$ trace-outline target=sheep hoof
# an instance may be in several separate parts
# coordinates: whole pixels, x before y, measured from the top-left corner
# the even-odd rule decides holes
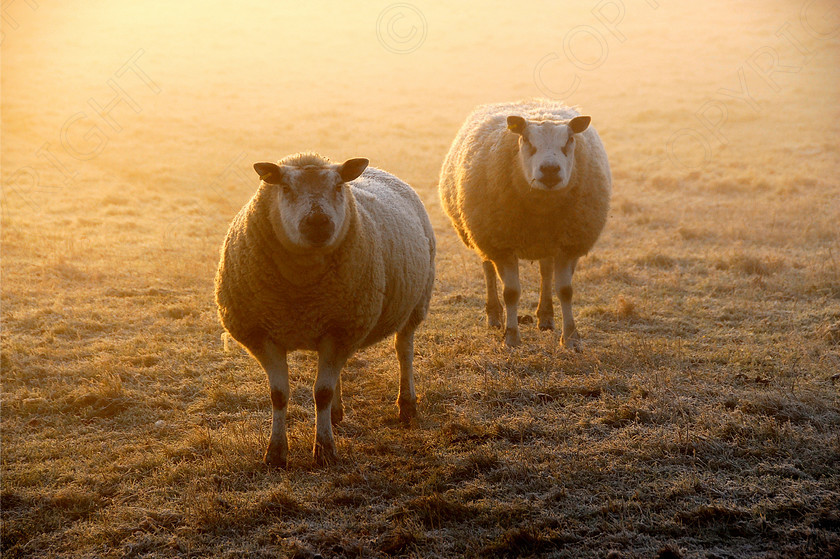
[[[287,452],[284,452],[278,445],[276,446],[269,444],[264,456],[263,460],[265,464],[271,467],[283,469],[287,469],[288,465]]]
[[[540,317],[538,326],[540,330],[547,331],[553,331],[555,328],[554,320],[551,317],[547,318]]]
[[[572,334],[568,336],[564,335],[561,340],[563,346],[574,351],[578,353],[582,351],[582,346],[581,341],[577,332],[573,332]]]
[[[335,463],[338,461],[337,450],[333,441],[320,441],[316,440],[313,451],[313,454],[315,462],[318,466],[327,466]]]
[[[344,416],[344,412],[343,407],[337,407],[333,405],[331,408],[331,423],[334,425],[339,423],[343,420]]]
[[[402,423],[409,425],[415,420],[418,414],[416,401],[399,399],[398,401],[399,409],[399,418]]]
[[[520,334],[518,328],[506,328],[505,332],[504,341],[506,346],[511,347],[515,347],[521,345],[521,339]]]

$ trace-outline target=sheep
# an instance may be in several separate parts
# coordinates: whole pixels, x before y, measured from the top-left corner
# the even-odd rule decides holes
[[[517,313],[520,290],[518,259],[539,260],[541,279],[537,314],[541,330],[554,330],[551,277],[556,276],[556,290],[561,304],[563,323],[561,341],[565,347],[580,351],[580,340],[572,313],[572,278],[578,259],[589,252],[603,230],[609,209],[611,174],[605,149],[595,129],[589,125],[592,118],[552,100],[535,99],[513,103],[491,104],[477,107],[459,130],[442,165],[439,183],[439,192],[443,208],[463,243],[477,252],[482,259],[486,286],[486,313],[489,327],[501,327],[502,313],[496,286],[497,272],[502,281],[506,315],[504,341],[507,346],[521,345]]]
[[[411,187],[389,173],[368,166],[368,159],[356,158],[337,164],[313,152],[286,156],[276,164],[262,161],[253,165],[261,180],[258,191],[233,219],[223,245],[215,281],[215,296],[221,323],[230,335],[246,348],[267,373],[272,405],[271,437],[263,461],[270,466],[288,467],[288,446],[285,421],[289,392],[287,353],[298,349],[318,352],[318,366],[313,392],[317,415],[313,456],[319,466],[338,460],[332,426],[343,419],[340,371],[354,352],[394,334],[400,373],[398,402],[400,420],[410,423],[418,414],[413,365],[413,334],[427,314],[434,280],[435,236],[423,203]]]

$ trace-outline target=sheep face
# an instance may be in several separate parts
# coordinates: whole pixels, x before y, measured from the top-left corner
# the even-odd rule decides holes
[[[586,130],[591,120],[590,116],[578,116],[567,122],[545,121],[529,121],[520,116],[507,117],[508,129],[519,135],[519,158],[525,178],[531,188],[548,191],[561,191],[568,187],[574,169],[575,155],[575,135]]]
[[[272,186],[276,201],[273,217],[278,235],[299,250],[330,250],[339,244],[347,231],[348,199],[350,194],[346,183],[360,176],[368,164],[368,159],[349,159],[343,164],[301,167],[268,163],[255,163],[254,168],[265,183]]]

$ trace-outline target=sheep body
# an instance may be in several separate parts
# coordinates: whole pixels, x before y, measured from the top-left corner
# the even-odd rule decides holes
[[[609,209],[611,178],[607,156],[598,134],[576,110],[553,101],[536,99],[519,102],[478,106],[466,120],[455,137],[441,169],[439,188],[442,205],[462,241],[484,260],[488,292],[488,320],[492,326],[500,326],[500,307],[495,290],[495,273],[501,275],[507,289],[513,290],[506,299],[518,298],[518,271],[509,270],[519,259],[540,260],[542,277],[549,285],[541,290],[541,327],[553,328],[550,282],[553,273],[563,280],[561,299],[571,298],[571,276],[577,259],[592,248],[604,227]],[[574,136],[574,156],[569,158],[567,184],[559,188],[542,186],[537,180],[541,174],[539,170],[524,168],[522,150],[533,150],[535,157],[541,156],[543,151],[561,161],[566,149],[552,140],[567,141]],[[519,337],[516,317],[508,316],[506,338],[509,345],[518,345]],[[564,341],[570,341],[574,328],[569,305],[568,321],[564,311]],[[577,117],[585,121],[582,131],[575,133],[565,129]],[[526,123],[524,127],[513,133],[517,118]],[[536,139],[544,145],[530,145]],[[516,310],[508,305],[508,314]],[[533,177],[529,182],[527,170]]]
[[[267,335],[290,350],[317,350],[317,341],[330,329],[341,328],[349,344],[356,349],[368,346],[395,332],[406,321],[422,299],[428,300],[433,278],[434,236],[422,203],[410,187],[384,171],[370,167],[350,185],[354,195],[358,221],[352,225],[341,248],[327,256],[299,256],[287,253],[273,237],[270,214],[272,203],[267,189],[261,189],[234,219],[224,244],[217,282],[217,298],[222,323],[233,337],[247,348]]]
[[[426,316],[434,280],[435,237],[424,206],[411,187],[385,171],[368,167],[361,175],[345,185],[343,234],[334,246],[323,250],[301,247],[286,233],[279,214],[278,190],[283,187],[263,181],[255,195],[234,218],[221,251],[221,259],[216,278],[216,296],[221,322],[229,333],[252,353],[269,373],[275,417],[281,407],[284,421],[288,387],[285,352],[296,350],[319,351],[319,369],[314,392],[319,414],[315,449],[316,459],[327,463],[336,457],[330,425],[322,425],[321,411],[334,421],[342,417],[339,371],[353,352],[395,333],[404,334],[403,346],[412,342],[414,330]],[[416,401],[411,368],[411,356],[397,347],[402,375],[400,397],[401,415],[413,415]],[[303,159],[299,157],[280,162],[280,168],[297,172],[320,173],[329,179],[330,161],[312,156]],[[272,440],[266,455],[266,462],[285,466],[287,449],[284,429],[272,429]],[[328,403],[319,401],[319,389],[336,397]],[[296,167],[288,162],[307,163]]]
[[[582,187],[574,197],[530,189],[516,163],[517,137],[507,130],[506,117],[511,114],[518,114],[535,121],[569,120],[580,113],[559,103],[541,100],[484,105],[476,108],[458,132],[445,159],[440,177],[440,194],[444,209],[465,244],[487,258],[513,251],[522,259],[535,260],[554,255],[559,248],[572,257],[585,255],[594,245],[606,222],[611,190],[610,170],[605,150],[595,129],[591,127],[579,135],[580,144],[575,151],[576,176],[572,180]]]

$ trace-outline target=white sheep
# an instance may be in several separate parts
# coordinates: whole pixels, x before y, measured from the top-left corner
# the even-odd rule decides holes
[[[314,153],[290,155],[277,163],[257,163],[253,166],[262,180],[255,195],[234,218],[221,251],[221,258],[216,278],[216,298],[220,319],[226,330],[252,354],[268,374],[273,413],[271,436],[264,460],[269,466],[287,466],[286,409],[289,397],[287,352],[295,350],[318,351],[318,367],[313,392],[318,417],[313,455],[318,464],[331,463],[337,458],[331,423],[342,420],[340,370],[355,351],[396,333],[395,346],[400,368],[399,407],[402,421],[410,421],[416,414],[416,396],[413,373],[413,334],[427,313],[434,280],[435,237],[424,205],[410,186],[382,170],[367,167],[368,159],[352,159],[337,165]]]
[[[591,118],[555,101],[538,99],[520,102],[478,106],[466,120],[453,142],[442,166],[439,187],[442,205],[463,242],[482,257],[487,290],[486,311],[490,327],[501,327],[502,309],[496,289],[496,273],[503,279],[506,314],[505,344],[512,347],[521,344],[517,313],[520,291],[518,259],[539,260],[541,277],[538,317],[540,329],[554,329],[551,287],[553,274],[563,314],[563,344],[577,350],[580,345],[571,309],[572,291],[571,282],[577,261],[591,249],[604,227],[609,209],[611,177],[607,156],[597,132],[589,126]]]

